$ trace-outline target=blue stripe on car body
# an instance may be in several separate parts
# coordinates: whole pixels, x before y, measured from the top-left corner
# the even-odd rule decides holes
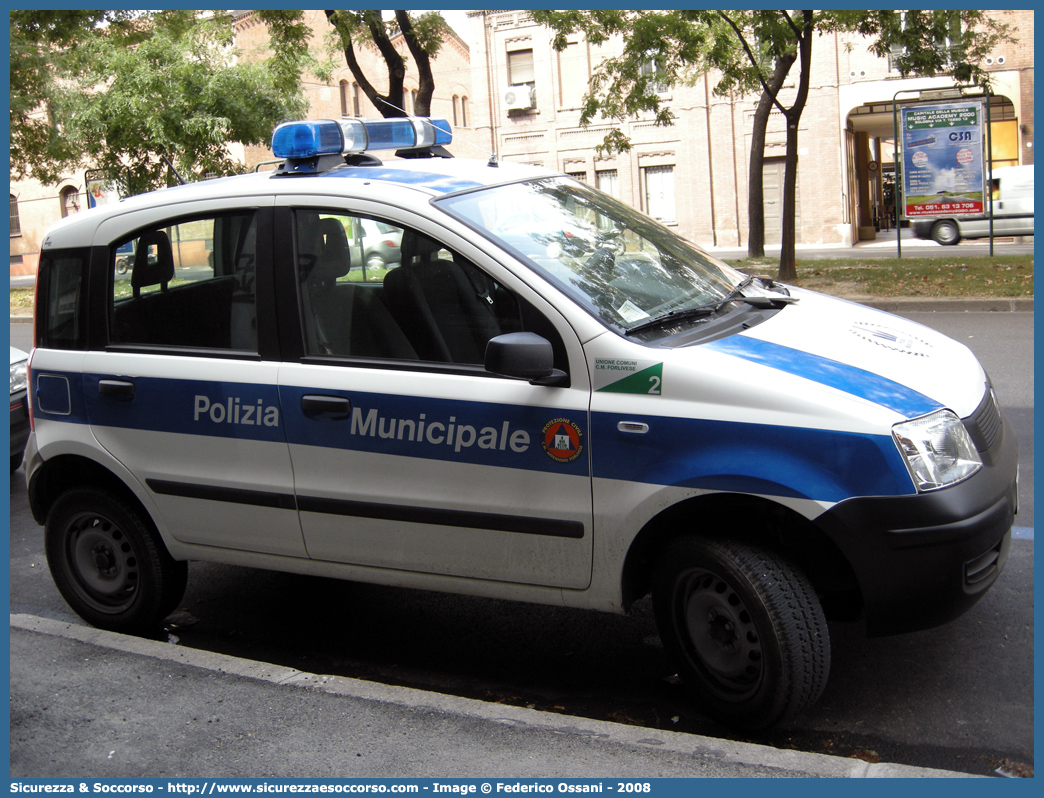
[[[741,334],[703,344],[703,347],[825,385],[885,407],[907,418],[919,417],[943,408],[942,404],[918,392],[874,373],[811,353],[750,336]]]
[[[570,413],[550,408],[343,391],[352,401],[352,417],[336,422],[311,421],[299,409],[302,397],[318,391],[304,387],[157,378],[134,378],[135,401],[121,403],[98,395],[99,375],[82,375],[83,410],[69,415],[40,414],[42,418],[103,426],[275,442],[572,475],[586,475],[591,462],[595,478],[720,491],[752,493],[835,502],[854,496],[896,496],[915,492],[891,436],[718,420],[654,416],[633,417],[650,425],[648,434],[637,436],[618,432],[619,413],[594,412],[589,431],[584,418],[568,418],[579,426],[584,451],[572,463],[550,458],[543,448],[543,431],[551,421]],[[69,373],[70,381],[81,383],[80,375]]]

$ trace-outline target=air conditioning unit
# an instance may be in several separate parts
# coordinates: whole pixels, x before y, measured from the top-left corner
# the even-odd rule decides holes
[[[535,104],[534,99],[534,88],[527,84],[520,84],[506,87],[502,94],[502,100],[506,109],[511,110],[526,110],[534,108]]]

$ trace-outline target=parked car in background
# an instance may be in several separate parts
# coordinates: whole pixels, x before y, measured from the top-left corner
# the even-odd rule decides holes
[[[10,390],[11,426],[10,430],[11,452],[11,472],[13,473],[22,463],[24,449],[30,433],[30,428],[27,404],[27,375],[28,353],[11,346],[10,351]]]
[[[401,258],[401,249],[402,229],[385,222],[369,219],[361,219],[362,238],[364,254],[363,261],[367,269],[380,269],[392,267],[399,265]]]
[[[1034,176],[1033,165],[994,168],[991,186],[991,196],[993,203],[993,236],[1032,236],[1034,229]],[[917,237],[934,240],[942,245],[955,245],[963,238],[982,238],[990,236],[990,219],[988,214],[969,217],[929,217],[911,220],[911,228]]]

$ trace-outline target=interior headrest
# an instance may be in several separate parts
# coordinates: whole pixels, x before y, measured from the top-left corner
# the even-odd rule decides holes
[[[423,261],[430,260],[432,255],[443,249],[442,244],[428,237],[410,230],[403,231],[401,243],[401,256],[403,264],[407,264],[418,258]]]
[[[346,232],[341,222],[334,218],[324,218],[319,221],[318,230],[321,241],[316,244],[321,243],[320,254],[315,268],[309,278],[310,280],[331,281],[345,275],[349,272],[351,264],[350,253]]]
[[[154,285],[166,285],[174,276],[174,265],[172,249],[167,233],[159,229],[145,233],[139,237],[134,256],[131,278],[131,285],[133,289]]]

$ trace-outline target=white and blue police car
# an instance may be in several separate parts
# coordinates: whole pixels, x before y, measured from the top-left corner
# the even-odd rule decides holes
[[[98,627],[141,634],[158,626],[184,595],[188,560],[205,561],[621,613],[650,591],[661,636],[683,679],[707,712],[738,727],[767,727],[811,706],[823,689],[831,662],[827,618],[863,618],[871,636],[943,624],[971,607],[996,580],[1005,563],[1017,501],[1017,445],[981,366],[964,346],[905,319],[735,271],[630,207],[563,175],[529,166],[441,157],[452,136],[444,121],[411,119],[288,122],[273,133],[277,170],[168,188],[64,219],[48,231],[42,248],[30,376],[33,430],[24,460],[31,507],[44,530],[49,566],[61,594],[82,617]],[[400,244],[392,267],[366,259],[363,236],[376,222]]]

